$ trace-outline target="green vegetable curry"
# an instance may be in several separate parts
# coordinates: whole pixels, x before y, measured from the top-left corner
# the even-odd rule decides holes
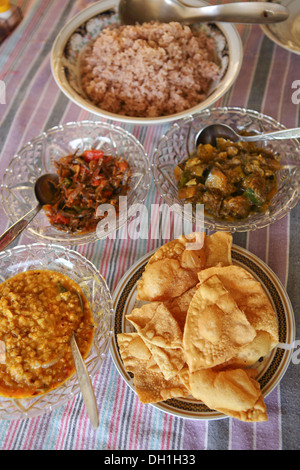
[[[246,218],[251,213],[265,211],[277,190],[277,173],[281,167],[273,152],[265,148],[256,147],[255,143],[249,142],[233,142],[219,137],[215,147],[209,144],[200,144],[195,153],[176,167],[174,172],[178,187],[178,197],[188,203],[203,203],[207,213],[217,218],[233,220]]]

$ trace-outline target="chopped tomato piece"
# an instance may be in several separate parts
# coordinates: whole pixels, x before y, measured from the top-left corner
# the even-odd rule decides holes
[[[127,161],[119,161],[118,164],[119,169],[122,173],[126,173],[125,172],[127,169],[128,165]]]
[[[90,174],[89,170],[83,166],[81,166],[80,169],[80,173],[83,177]]]
[[[82,154],[85,161],[88,162],[95,160],[99,160],[99,159],[103,158],[104,154],[105,153],[101,150],[94,149],[90,150],[87,150],[82,153],[84,154]]]
[[[101,185],[103,189],[104,187],[107,183],[107,182],[106,178],[105,178],[100,175],[95,177],[91,180],[91,185],[95,187]]]
[[[105,164],[112,160],[114,158],[110,155],[106,156],[105,157],[104,162]]]
[[[58,224],[60,223],[67,224],[69,223],[69,218],[66,217],[60,214],[58,214],[53,218],[53,222],[55,223],[59,223]]]

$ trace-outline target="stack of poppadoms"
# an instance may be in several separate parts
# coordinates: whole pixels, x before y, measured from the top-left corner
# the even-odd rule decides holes
[[[118,343],[125,370],[134,374],[134,384],[137,395],[142,403],[154,403],[171,398],[191,396],[203,402],[210,408],[243,421],[267,421],[267,412],[259,384],[255,379],[257,372],[252,366],[275,347],[278,342],[278,328],[276,314],[261,284],[244,268],[232,264],[231,256],[232,238],[229,233],[217,232],[210,236],[200,233],[180,237],[160,247],[150,259],[137,286],[137,299],[147,302],[139,308],[135,308],[125,317],[135,328],[135,332],[118,334]]]

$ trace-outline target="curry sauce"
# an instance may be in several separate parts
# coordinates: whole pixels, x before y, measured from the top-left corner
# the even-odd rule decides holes
[[[197,148],[195,154],[185,160],[175,168],[175,176],[178,186],[178,197],[188,203],[203,203],[206,213],[216,218],[229,220],[244,219],[254,212],[264,212],[277,190],[277,174],[281,166],[274,153],[265,148],[257,147],[253,142],[233,142],[219,137],[215,147],[210,144],[200,144]]]
[[[71,376],[75,370],[70,344],[71,335],[75,332],[78,346],[82,355],[86,357],[92,345],[94,329],[94,322],[90,306],[79,285],[67,276],[55,271],[41,269],[22,272],[8,279],[0,285],[0,341],[4,348],[0,365],[0,395],[19,398],[39,395],[57,387]]]

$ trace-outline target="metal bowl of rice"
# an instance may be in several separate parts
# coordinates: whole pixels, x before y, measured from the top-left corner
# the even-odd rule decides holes
[[[196,24],[188,26],[174,22],[166,24],[148,23],[141,25],[121,26],[118,17],[118,0],[101,0],[84,9],[64,26],[53,44],[51,56],[51,67],[54,78],[58,86],[67,97],[83,109],[100,117],[116,121],[143,125],[156,124],[177,120],[207,108],[224,95],[235,82],[242,63],[243,51],[240,37],[235,27],[231,23]]]

